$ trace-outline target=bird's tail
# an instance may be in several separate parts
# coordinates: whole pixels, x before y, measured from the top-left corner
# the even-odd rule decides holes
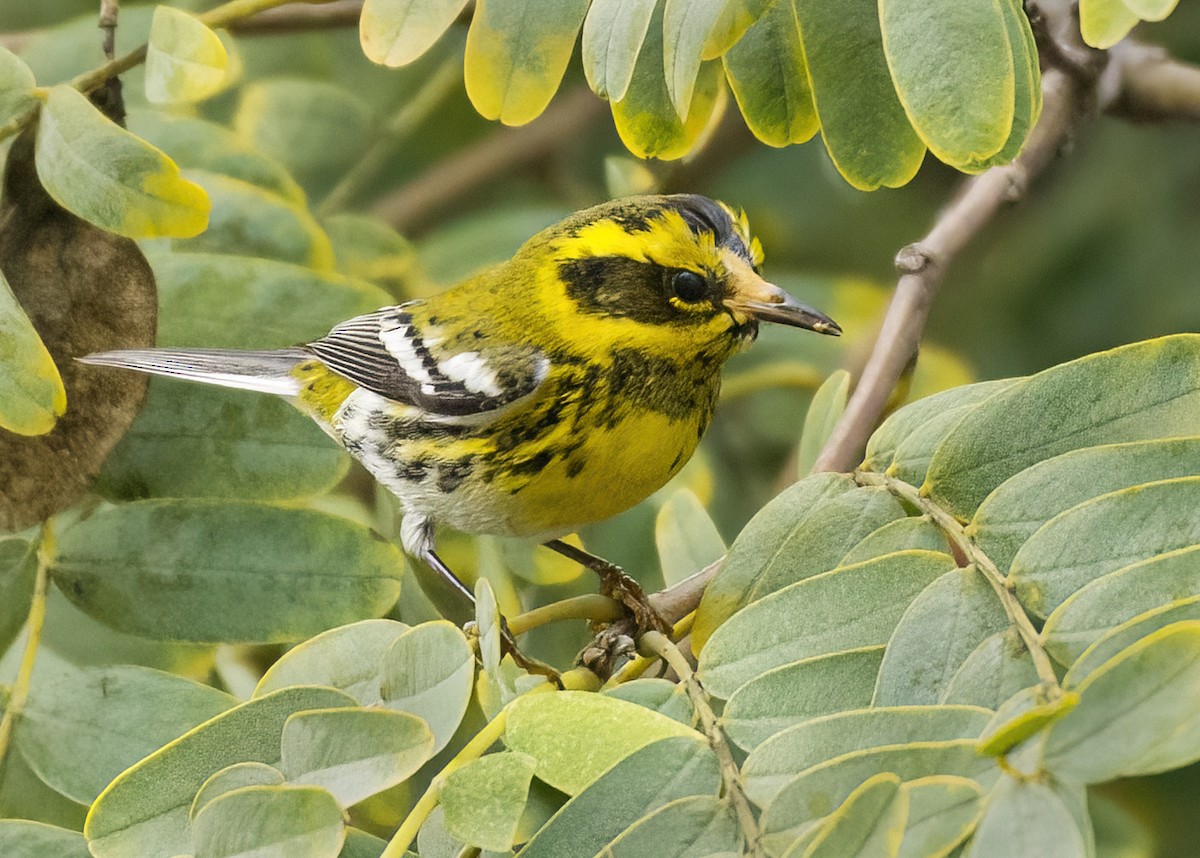
[[[300,390],[300,381],[292,374],[297,365],[313,356],[299,347],[268,351],[205,349],[133,349],[94,353],[77,359],[87,364],[133,369],[143,372],[233,388],[270,393],[282,396],[296,396]]]

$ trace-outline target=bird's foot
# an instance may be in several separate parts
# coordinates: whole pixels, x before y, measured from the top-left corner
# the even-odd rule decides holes
[[[514,636],[510,630],[506,621],[502,615],[500,621],[501,652],[510,656],[517,666],[529,673],[543,676],[553,683],[561,687],[562,683],[559,672],[552,666],[521,651]]]
[[[672,627],[655,609],[641,585],[620,567],[605,561],[603,568],[595,569],[600,578],[600,593],[621,603],[629,610],[634,620],[636,628],[635,639],[648,631],[657,631],[670,635]]]

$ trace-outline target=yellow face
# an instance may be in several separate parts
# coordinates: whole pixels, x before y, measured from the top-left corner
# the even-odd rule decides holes
[[[616,345],[640,347],[652,352],[679,355],[692,351],[733,352],[754,338],[760,320],[778,321],[827,333],[840,331],[832,320],[804,306],[760,276],[763,254],[760,244],[750,233],[746,218],[723,204],[698,195],[637,197],[616,201],[583,211],[537,237],[528,247],[551,261],[541,269],[551,288],[542,291],[554,296],[546,310],[558,309],[589,316],[589,332]]]

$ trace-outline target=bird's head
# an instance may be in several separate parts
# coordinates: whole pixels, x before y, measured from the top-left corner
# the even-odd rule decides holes
[[[551,260],[543,275],[558,280],[555,302],[592,317],[591,331],[605,330],[614,343],[625,342],[654,350],[678,351],[690,347],[734,351],[755,337],[759,321],[769,321],[835,335],[842,331],[832,319],[800,302],[761,277],[762,248],[751,235],[745,216],[703,195],[635,196],[607,203],[577,213],[539,236],[539,258]]]

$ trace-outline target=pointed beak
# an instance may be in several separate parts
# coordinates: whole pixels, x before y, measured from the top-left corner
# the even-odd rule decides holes
[[[733,294],[725,299],[724,304],[737,315],[811,330],[819,333],[836,336],[842,333],[840,326],[828,316],[798,301],[782,289],[762,279],[747,263],[740,259],[734,261],[726,259],[733,287]]]

